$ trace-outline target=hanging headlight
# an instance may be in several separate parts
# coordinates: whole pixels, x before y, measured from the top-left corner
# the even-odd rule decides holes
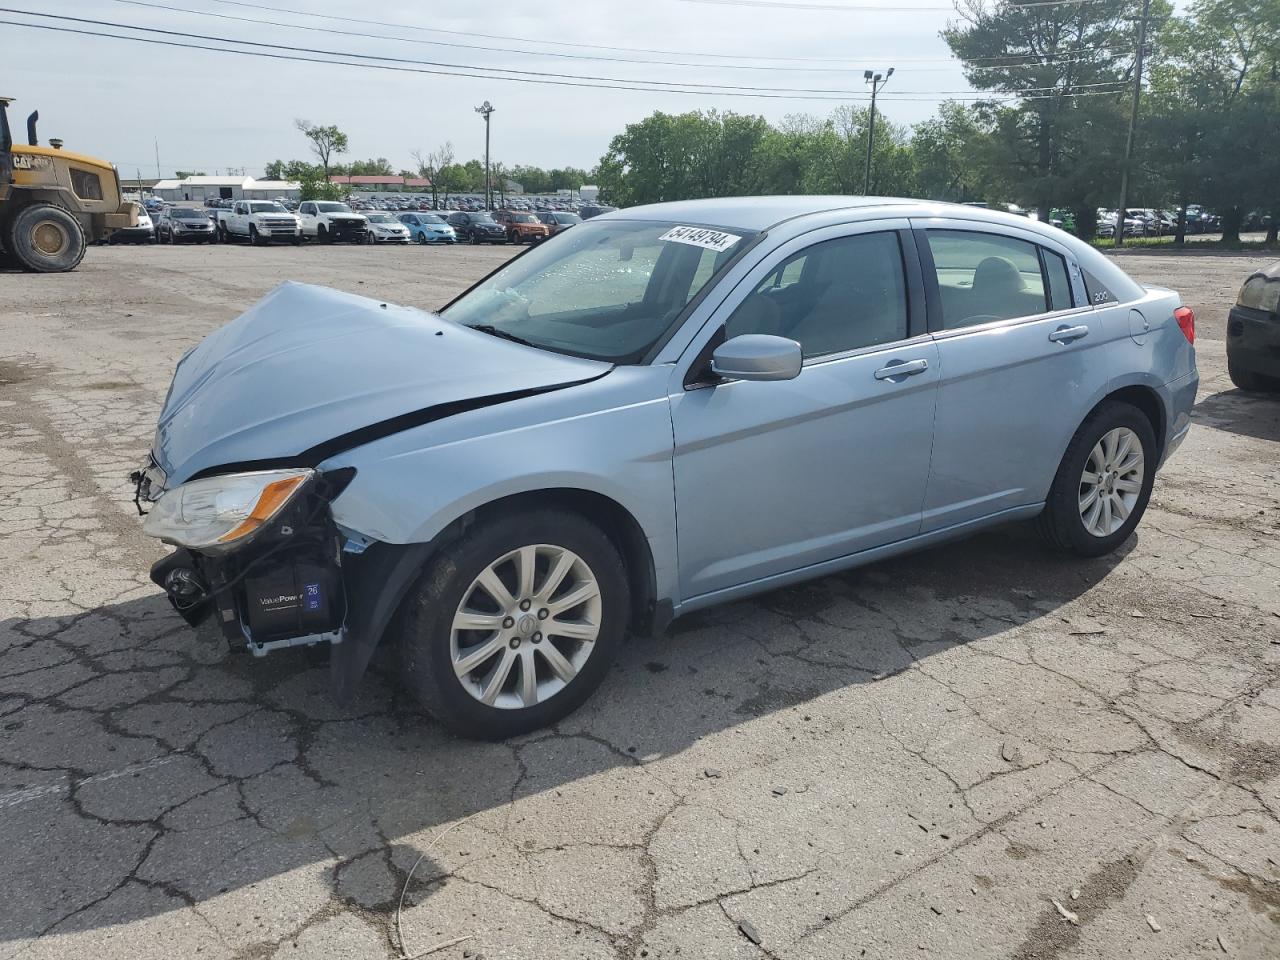
[[[278,514],[297,494],[314,474],[311,469],[293,469],[230,474],[188,482],[164,493],[148,513],[143,528],[146,534],[178,546],[217,549],[229,547],[251,535]]]

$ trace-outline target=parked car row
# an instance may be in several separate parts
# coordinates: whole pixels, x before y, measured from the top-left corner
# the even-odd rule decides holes
[[[347,202],[314,200],[300,202],[295,213],[276,200],[238,200],[208,203],[203,209],[192,205],[160,205],[153,220],[144,210],[137,227],[116,232],[110,242],[225,243],[241,240],[260,246],[275,241],[297,245],[307,240],[319,242],[451,244],[461,242],[476,244],[536,243],[582,222],[580,215],[566,210],[534,212],[507,209],[493,212],[412,210],[395,214],[381,210],[357,211]]]

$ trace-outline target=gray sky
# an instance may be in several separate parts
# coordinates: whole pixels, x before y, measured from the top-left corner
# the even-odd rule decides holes
[[[5,95],[16,97],[15,116],[41,110],[40,137],[61,136],[69,147],[109,158],[127,175],[156,176],[155,139],[163,176],[181,168],[214,172],[242,166],[257,177],[268,160],[306,156],[306,143],[293,127],[294,117],[336,124],[351,137],[348,159],[386,156],[397,169],[411,166],[410,151],[452,141],[458,160],[483,156],[483,121],[472,109],[487,98],[494,104],[492,157],[505,163],[592,167],[622,127],[657,110],[723,109],[779,119],[789,113],[828,114],[840,101],[588,89],[456,76],[452,67],[445,76],[265,59],[0,25]],[[944,92],[969,89],[938,34],[951,15],[946,0],[878,0],[813,0],[489,0],[485,3],[333,0],[147,0],[204,15],[115,0],[13,0],[21,9],[219,37],[458,65],[478,73],[497,68],[647,81],[866,92],[861,70],[897,66],[880,104],[890,119],[909,124],[931,116]],[[688,67],[462,49],[424,41],[639,60],[680,60]],[[0,18],[121,34],[129,30],[3,14]],[[261,6],[394,24],[384,26],[264,10]],[[680,56],[578,47],[570,43],[684,52]],[[524,38],[515,42],[437,32],[431,29]],[[391,37],[372,39],[306,29],[302,26]],[[286,26],[255,24],[206,14],[274,21]],[[201,40],[151,35],[176,42],[209,43]],[[731,63],[769,69],[728,69]],[[749,58],[806,58],[776,62]]]

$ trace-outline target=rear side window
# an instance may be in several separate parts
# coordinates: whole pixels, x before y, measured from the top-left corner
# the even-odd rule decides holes
[[[1044,263],[1045,276],[1048,282],[1051,310],[1064,310],[1072,308],[1074,304],[1065,260],[1061,256],[1041,247],[1041,253]]]
[[[726,324],[727,338],[749,333],[780,335],[798,341],[807,359],[906,339],[908,326],[908,308],[900,239],[895,231],[841,237],[812,245],[779,264],[737,308]]]
[[[1040,314],[1047,311],[1049,302],[1037,246],[1030,242],[995,234],[961,231],[931,230],[927,234],[937,276],[942,307],[944,329],[958,329],[990,322]]]

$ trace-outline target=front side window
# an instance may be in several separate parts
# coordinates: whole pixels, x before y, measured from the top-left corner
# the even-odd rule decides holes
[[[996,234],[963,231],[931,230],[926,234],[933,257],[941,299],[944,329],[956,329],[996,321],[1046,313],[1049,304],[1036,244]]]
[[[102,182],[97,174],[87,171],[72,168],[70,174],[73,190],[77,197],[86,200],[103,200]]]
[[[591,224],[570,231],[555,243],[531,249],[448,306],[443,312],[448,319],[473,327],[491,326],[499,332],[551,350],[620,363],[637,363],[668,331],[691,300],[705,289],[749,239],[751,233],[664,222],[626,220]]]
[[[736,309],[726,324],[726,338],[751,333],[779,335],[798,341],[807,359],[906,339],[908,328],[908,307],[901,246],[897,232],[879,232],[839,238],[815,244],[780,263]]]

